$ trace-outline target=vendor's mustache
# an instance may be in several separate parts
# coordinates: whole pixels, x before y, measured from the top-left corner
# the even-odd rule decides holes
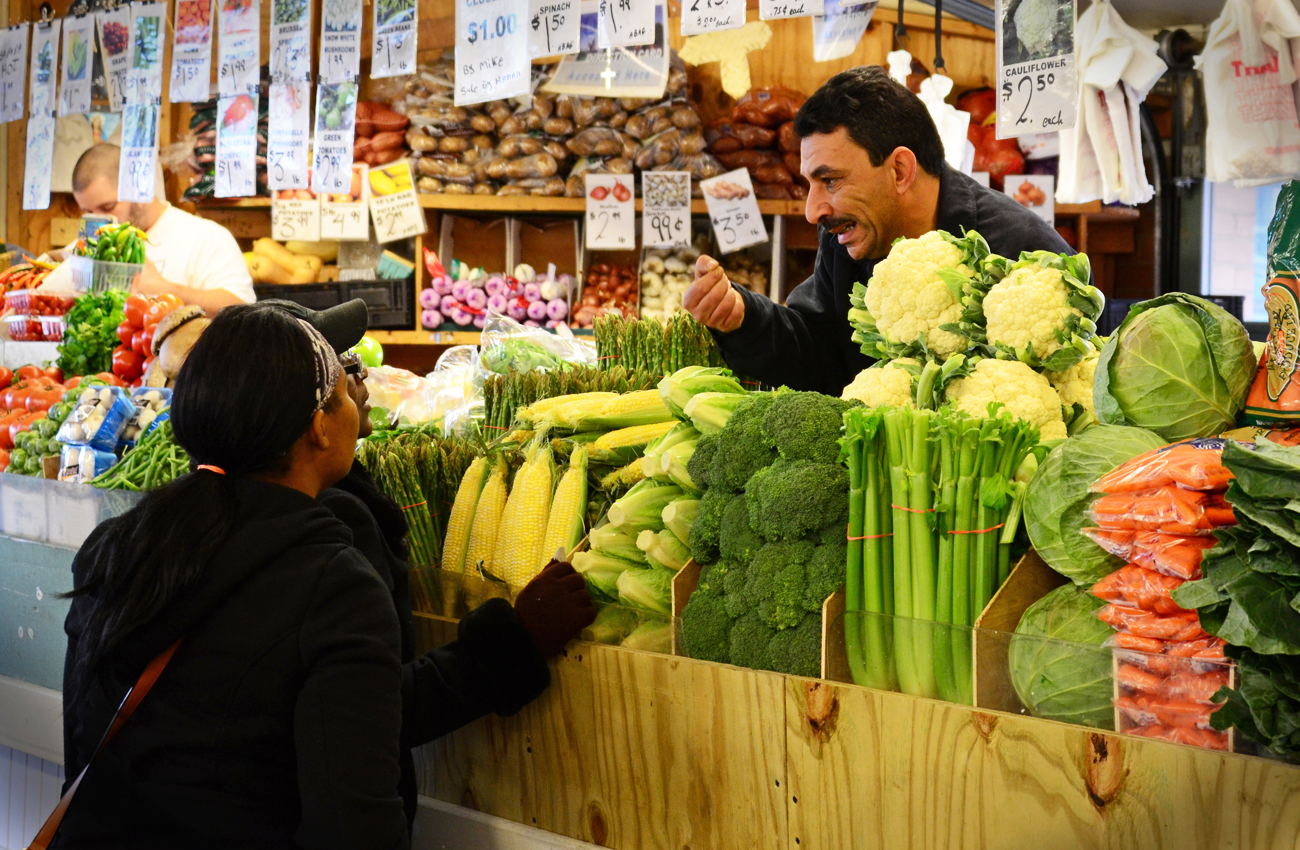
[[[818,222],[821,227],[829,231],[832,231],[842,227],[856,225],[857,221],[851,217],[843,216],[824,216]]]

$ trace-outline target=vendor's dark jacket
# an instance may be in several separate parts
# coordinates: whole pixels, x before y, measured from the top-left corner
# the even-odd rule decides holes
[[[152,620],[137,627],[109,655],[79,701],[73,663],[94,600],[88,596],[74,598],[66,623],[68,638],[64,717],[66,774],[70,782],[86,764],[125,693],[151,659],[180,638],[180,649],[115,740],[95,759],[64,820],[53,846],[108,848],[407,848],[409,836],[399,793],[399,730],[402,718],[401,634],[387,588],[358,549],[347,526],[317,500],[280,486],[238,478],[236,530],[219,549],[199,579]],[[131,513],[97,527],[74,559],[74,584],[81,587],[86,565],[102,555],[105,528],[134,520]]]
[[[854,261],[834,235],[820,229],[820,243],[813,276],[793,289],[783,307],[762,296],[735,286],[745,300],[745,315],[741,328],[729,333],[713,332],[726,362],[734,371],[773,386],[781,385],[839,396],[856,375],[873,362],[851,338],[853,331],[847,317],[853,284],[870,280],[877,260]],[[940,175],[937,228],[955,234],[974,229],[987,240],[993,253],[1018,260],[1021,251],[1046,250],[1058,253],[1074,253],[1050,225],[1009,197],[986,188],[945,164]]]
[[[398,506],[380,491],[359,461],[346,478],[321,494],[320,500],[353,531],[354,545],[365,555],[387,587],[401,624],[402,659],[401,792],[410,819],[414,817],[416,801],[415,773],[410,748],[429,742],[492,712],[506,717],[519,711],[550,685],[549,669],[508,602],[495,598],[471,611],[459,621],[457,640],[417,656],[410,599],[405,538],[407,525]]]

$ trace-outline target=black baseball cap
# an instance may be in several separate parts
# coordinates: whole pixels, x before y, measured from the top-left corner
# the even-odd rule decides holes
[[[354,299],[323,310],[314,310],[289,300],[269,299],[256,303],[275,307],[307,322],[317,329],[336,352],[341,355],[357,345],[368,329],[369,317],[367,303],[361,299]]]

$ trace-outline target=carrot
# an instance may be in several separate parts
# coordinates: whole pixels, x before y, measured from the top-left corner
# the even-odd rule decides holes
[[[1182,579],[1172,578],[1130,563],[1095,584],[1092,590],[1093,595],[1104,600],[1128,605],[1161,614],[1173,614],[1185,611],[1172,600],[1171,591],[1184,583]]]
[[[1113,530],[1158,531],[1175,534],[1192,534],[1211,531],[1215,528],[1236,524],[1231,509],[1218,495],[1168,485],[1157,489],[1138,493],[1126,492],[1105,495],[1094,502],[1088,512],[1098,527]]]
[[[1110,603],[1098,611],[1098,618],[1117,629],[1140,636],[1168,640],[1192,640],[1206,636],[1194,612],[1162,616],[1135,608]]]
[[[1154,694],[1159,693],[1162,681],[1161,677],[1134,665],[1126,664],[1120,664],[1116,673],[1116,679],[1119,685],[1123,688],[1141,693]]]
[[[1094,492],[1110,493],[1135,492],[1173,485],[1193,490],[1212,491],[1225,489],[1232,479],[1232,473],[1222,465],[1221,456],[1224,440],[1218,438],[1190,440],[1159,448],[1140,455],[1101,477],[1091,488]]]

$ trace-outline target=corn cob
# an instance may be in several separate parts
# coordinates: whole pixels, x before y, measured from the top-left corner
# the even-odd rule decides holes
[[[442,568],[463,573],[471,528],[479,499],[487,478],[488,462],[484,455],[475,459],[465,473],[458,489],[448,523],[442,555]]]
[[[534,446],[531,450],[531,455],[516,478],[514,490],[510,494],[497,545],[497,557],[502,579],[515,590],[521,588],[542,569],[537,560],[546,527],[552,493],[553,469],[549,444],[541,448]]]
[[[610,450],[632,447],[641,447],[664,435],[676,425],[675,421],[670,420],[651,424],[627,427],[611,431],[598,438],[593,444],[595,449]]]
[[[561,407],[578,406],[590,404],[593,409],[599,409],[602,403],[618,397],[616,393],[608,392],[591,392],[569,395],[564,395],[540,400],[528,406],[518,410],[517,417],[519,421],[529,424],[536,424],[548,420],[549,416]]]
[[[495,545],[507,503],[506,464],[502,461],[495,464],[478,499],[471,529],[464,563],[468,572],[474,573],[481,562],[484,573],[495,575]]]
[[[566,557],[577,547],[584,534],[584,516],[587,497],[587,453],[581,445],[576,445],[571,455],[569,467],[557,487],[551,504],[544,538],[538,557],[543,567],[562,546]]]
[[[600,489],[608,492],[628,488],[644,479],[643,458],[638,458],[623,467],[614,470],[602,478],[600,484]]]

